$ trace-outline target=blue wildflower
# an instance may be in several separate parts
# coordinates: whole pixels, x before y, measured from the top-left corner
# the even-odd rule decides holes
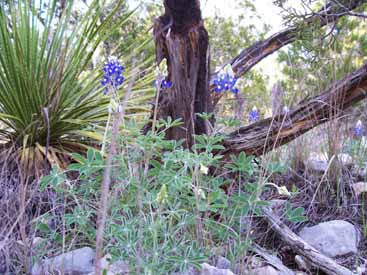
[[[214,91],[218,93],[221,92],[231,91],[232,92],[235,94],[236,94],[240,91],[235,86],[238,80],[238,79],[228,73],[224,73],[222,71],[219,75],[218,79],[215,79],[214,82],[215,86]]]
[[[172,87],[172,82],[168,80],[164,79],[161,82],[161,87],[160,87],[162,90],[167,89]],[[158,82],[156,79],[154,82],[154,86],[157,87]]]
[[[236,85],[238,80],[234,75],[234,73],[230,64],[228,64],[218,73],[218,78],[214,80],[215,87],[214,90],[216,93],[230,91],[236,94],[240,91],[235,87]]]
[[[114,58],[110,58],[108,63],[105,64],[102,69],[104,73],[103,80],[102,78],[101,84],[102,86],[106,86],[110,84],[112,86],[116,88],[121,85],[122,85],[124,81],[124,77],[122,75],[124,68],[119,62],[118,60]],[[108,88],[107,87],[104,91],[104,95],[108,93]]]
[[[282,110],[283,114],[288,114],[290,111],[290,109],[286,106],[284,106]]]
[[[260,115],[258,110],[255,105],[251,111],[250,110],[249,117],[249,122],[252,123],[253,123],[259,120],[260,119]]]
[[[358,120],[356,124],[353,129],[354,135],[358,137],[361,137],[362,136],[364,131],[362,122],[360,121],[362,120]]]

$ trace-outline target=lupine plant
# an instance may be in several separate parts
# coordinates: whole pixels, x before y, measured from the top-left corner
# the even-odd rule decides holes
[[[259,120],[260,119],[260,115],[258,110],[256,106],[254,106],[250,112],[248,118],[249,122],[252,123],[253,123]]]
[[[222,249],[219,253],[236,262],[243,258],[251,243],[243,222],[243,217],[250,216],[253,211],[260,214],[260,206],[265,204],[258,197],[261,185],[257,183],[248,183],[248,179],[258,171],[253,164],[253,158],[242,154],[238,157],[232,157],[233,164],[226,166],[228,172],[239,176],[241,186],[236,194],[227,194],[222,186],[228,186],[232,182],[224,177],[210,175],[209,168],[215,169],[220,166],[221,156],[213,153],[224,148],[220,145],[224,137],[220,135],[206,136],[196,136],[196,143],[192,151],[181,146],[182,141],[166,140],[165,134],[169,128],[179,126],[180,122],[169,118],[165,121],[157,121],[155,131],[151,131],[146,135],[141,135],[140,130],[134,122],[126,121],[127,134],[120,137],[121,154],[116,155],[114,172],[116,184],[112,186],[108,200],[110,212],[104,234],[105,245],[104,252],[112,255],[112,262],[122,260],[129,264],[131,274],[170,274],[174,272],[186,270],[190,267],[200,267],[201,263],[208,261],[218,247]],[[93,242],[95,232],[96,202],[100,196],[98,183],[102,180],[104,165],[102,155],[96,150],[90,148],[86,158],[78,154],[72,154],[79,163],[70,165],[64,173],[59,172],[43,181],[42,186],[47,186],[59,194],[58,199],[60,204],[67,200],[67,214],[58,218],[67,220],[65,228],[67,239],[73,239],[73,234],[81,242]],[[40,236],[55,238],[55,232],[47,226],[47,220],[52,218],[53,213],[48,213],[37,222],[36,228]],[[80,171],[79,184],[64,184],[68,171]],[[57,232],[58,240],[61,235]]]
[[[115,57],[111,57],[109,61],[104,66],[102,70],[103,70],[104,74],[103,79],[101,82],[102,86],[105,86],[104,94],[106,95],[110,89],[107,87],[111,87],[113,91],[116,91],[118,87],[122,85],[124,81],[124,77],[122,75],[124,68]]]
[[[363,135],[364,131],[363,125],[361,120],[358,120],[356,124],[353,129],[353,132],[356,137],[361,137]]]
[[[218,77],[214,81],[215,86],[214,91],[218,93],[223,92],[230,91],[235,94],[236,94],[240,91],[237,87],[236,89],[236,84],[238,80],[235,76],[233,71],[230,65],[227,65],[226,67],[221,70],[218,74]]]

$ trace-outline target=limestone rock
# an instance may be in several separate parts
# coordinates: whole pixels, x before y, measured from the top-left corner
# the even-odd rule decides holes
[[[100,265],[101,269],[105,272],[106,275],[128,275],[129,271],[129,267],[128,266],[125,262],[121,261],[116,261],[118,262],[111,263],[111,257],[108,253],[107,255],[103,257],[100,261]],[[95,275],[95,272],[91,272],[93,273],[89,273],[88,275]]]
[[[31,274],[34,275],[40,275],[47,274],[47,272],[56,274],[63,271],[65,275],[67,274],[74,275],[82,275],[90,273],[94,271],[94,264],[95,252],[92,248],[88,247],[77,249],[49,259],[44,260],[41,262],[37,263],[33,266]]]
[[[278,275],[280,274],[276,269],[271,266],[266,266],[264,267],[258,268],[251,271],[249,274],[254,275]]]
[[[229,260],[223,257],[219,257],[217,263],[216,267],[220,269],[230,269],[231,263]]]
[[[198,271],[195,269],[191,267],[189,269],[182,273],[174,273],[170,275],[199,275],[199,271]]]
[[[354,192],[357,197],[361,194],[363,193],[367,193],[367,182],[358,182],[353,184],[352,183],[352,188]]]
[[[325,255],[330,257],[334,257],[341,256],[352,253],[357,253],[358,239],[359,239],[358,232],[354,226],[354,225],[342,220],[335,220],[322,223],[315,226],[305,228],[300,231],[299,236],[312,246],[318,250]]]
[[[312,152],[309,157],[306,161],[305,166],[309,169],[313,170],[314,171],[323,173],[327,170],[328,164],[328,158],[326,154]]]
[[[234,273],[228,269],[221,269],[208,265],[210,264],[205,263],[203,264],[202,265],[202,269],[200,275],[234,275]]]
[[[339,160],[343,166],[349,166],[349,167],[353,165],[354,164],[354,160],[353,159],[349,154],[343,153],[341,154],[339,154],[338,157]]]

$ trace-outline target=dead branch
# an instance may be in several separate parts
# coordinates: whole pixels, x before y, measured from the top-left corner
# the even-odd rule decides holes
[[[327,274],[332,275],[355,275],[352,271],[338,264],[330,258],[322,254],[314,248],[304,241],[297,235],[288,228],[272,211],[267,208],[263,208],[263,213],[266,219],[273,229],[281,238],[285,242],[296,252],[300,255],[304,256],[311,265],[316,269],[320,269]]]
[[[329,89],[318,96],[308,99],[306,99],[301,102],[289,112],[277,115],[271,118],[265,119],[253,124],[240,128],[229,135],[224,142],[225,149],[221,153],[227,156],[244,152],[249,155],[261,156],[265,153],[289,142],[317,126],[337,117],[342,115],[347,108],[367,97],[367,62],[363,67],[348,75],[343,80],[337,81],[331,84]]]
[[[286,275],[295,275],[295,272],[294,272],[283,264],[281,260],[276,256],[270,253],[263,248],[256,244],[254,244],[252,248],[253,251],[265,259],[269,264],[273,266],[280,271],[281,274]]]
[[[351,11],[361,6],[366,1],[360,0],[350,0],[342,6],[332,1],[328,3],[321,9],[305,19],[305,21],[299,26],[295,26],[289,27],[277,33],[262,41],[260,41],[245,49],[236,57],[230,62],[231,65],[236,77],[240,77],[251,69],[262,60],[285,46],[295,41],[302,30],[306,27],[313,25],[320,27],[330,24],[334,24],[338,19],[344,16],[349,15]],[[216,93],[212,92],[213,102],[215,106],[223,95],[223,93]],[[217,76],[218,72],[211,75],[211,84]]]

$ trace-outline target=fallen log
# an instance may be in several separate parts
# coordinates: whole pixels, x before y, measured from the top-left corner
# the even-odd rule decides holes
[[[322,9],[305,19],[301,26],[297,26],[289,27],[277,33],[262,41],[257,42],[244,50],[229,63],[231,65],[236,77],[238,78],[242,76],[246,73],[262,60],[285,46],[296,41],[299,35],[305,27],[311,26],[313,24],[320,28],[326,25],[333,24],[340,18],[349,14],[345,11],[351,11],[361,6],[364,1],[360,0],[354,0],[345,2],[343,6],[341,2],[332,1],[326,4]],[[223,95],[223,93],[218,93],[212,92],[213,102],[215,106]],[[217,78],[218,72],[211,75],[211,83]],[[211,85],[213,91],[214,86]]]
[[[319,95],[302,101],[289,112],[277,115],[271,118],[265,119],[244,127],[240,128],[228,135],[223,144],[225,148],[221,153],[227,157],[232,154],[237,154],[244,151],[247,155],[261,156],[267,152],[287,143],[317,126],[324,123],[341,116],[347,108],[367,97],[367,64],[347,76],[342,80],[334,82],[326,91]]]
[[[267,208],[263,208],[263,213],[266,220],[271,225],[273,230],[280,236],[282,240],[290,246],[297,254],[301,255],[306,258],[308,263],[314,267],[315,269],[319,269],[330,275],[357,275],[350,270],[338,264],[332,259],[322,254],[303,240],[286,226],[271,210]]]

